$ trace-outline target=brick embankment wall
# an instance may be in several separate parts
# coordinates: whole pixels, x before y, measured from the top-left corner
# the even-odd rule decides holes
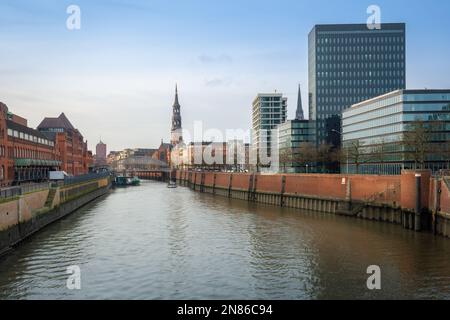
[[[353,203],[366,203],[353,214],[364,218],[401,223],[401,215],[399,211],[399,204],[401,200],[400,176],[326,175],[309,175],[277,174],[273,175],[238,173],[199,172],[194,171],[178,171],[176,176],[180,184],[189,187],[194,190],[244,200],[273,205],[333,213],[338,213],[342,203],[348,202],[349,197]]]
[[[425,170],[419,171],[404,171],[402,175],[394,176],[348,175],[286,174],[268,174],[228,173],[187,171],[177,171],[176,177],[180,185],[187,186],[193,190],[238,199],[279,206],[339,214],[372,220],[388,222],[401,225],[407,229],[431,230],[431,200],[432,195],[431,184],[431,173]],[[442,209],[435,216],[437,233],[448,236],[450,231],[449,227],[450,207],[450,192],[447,188],[448,194],[442,192]],[[421,202],[422,208],[418,220],[415,212],[416,202],[416,173],[421,173]]]
[[[431,190],[430,201],[433,205],[433,221],[434,227],[436,234],[443,235],[450,238],[450,185],[448,179],[440,179],[442,180],[432,183]]]
[[[0,204],[0,256],[10,250],[17,244],[41,229],[71,213],[95,199],[108,193],[110,188],[110,183],[109,178],[101,179],[66,187],[58,188],[53,192],[53,200],[48,198],[51,190],[48,190],[27,194]],[[48,207],[44,207],[47,203]]]

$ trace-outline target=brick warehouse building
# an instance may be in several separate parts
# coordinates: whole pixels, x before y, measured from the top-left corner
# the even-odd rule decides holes
[[[92,153],[87,150],[87,143],[83,142],[79,145],[80,138],[83,139],[77,130],[71,133],[65,132],[49,132],[52,130],[36,130],[28,127],[27,120],[11,113],[5,104],[0,103],[0,186],[5,186],[27,182],[41,181],[48,179],[48,172],[54,170],[62,170],[74,175],[84,174],[89,171],[89,167],[92,163]],[[76,140],[73,145],[73,136]],[[75,148],[71,147],[75,144]]]
[[[88,173],[90,167],[94,164],[92,152],[88,150],[87,144],[78,129],[75,128],[67,118],[63,112],[58,118],[45,118],[37,128],[40,132],[50,139],[56,142],[56,147],[60,154],[60,159],[62,162],[61,169],[71,175],[80,175]]]

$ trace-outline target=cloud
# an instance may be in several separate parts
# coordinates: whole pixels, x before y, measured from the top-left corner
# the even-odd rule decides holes
[[[204,55],[200,55],[198,58],[201,63],[206,64],[227,64],[232,63],[232,59],[231,56],[224,54],[217,56]]]
[[[214,78],[212,79],[206,79],[205,81],[205,85],[208,87],[215,87],[226,86],[230,86],[232,83],[232,79],[230,78]]]

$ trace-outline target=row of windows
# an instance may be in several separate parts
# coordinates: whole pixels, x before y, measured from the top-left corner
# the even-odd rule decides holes
[[[281,97],[261,97],[260,100],[266,102],[281,102]]]
[[[281,137],[290,137],[300,135],[310,135],[314,133],[314,130],[310,128],[304,128],[306,129],[301,129],[283,130],[279,130],[279,135],[281,140]]]
[[[346,110],[343,115],[345,119],[353,116],[371,111],[375,109],[376,109],[388,106],[395,104],[397,104],[403,101],[403,99],[402,95],[395,95],[395,96],[388,98],[378,100],[374,102],[372,102],[353,108]]]
[[[262,108],[268,108],[272,107],[281,108],[285,106],[284,104],[276,103],[261,103],[259,107]]]
[[[317,71],[317,79],[324,78],[328,79],[333,78],[337,79],[348,78],[352,78],[383,77],[383,78],[388,76],[391,77],[395,75],[404,78],[405,74],[404,68],[393,68],[395,67],[380,69],[359,67],[361,68],[347,68],[343,67],[345,68],[340,68],[341,71]]]
[[[396,123],[398,124],[393,124],[378,128],[371,128],[359,131],[348,133],[348,134],[344,132],[343,139],[344,141],[349,140],[354,140],[363,138],[373,136],[385,135],[390,134],[402,132],[405,130],[405,125],[402,123]]]
[[[11,154],[15,158],[32,159],[51,160],[55,160],[52,152],[46,152],[34,150],[26,148],[22,148],[16,147],[13,149],[13,153],[12,153],[12,148],[10,148],[10,156]]]
[[[317,52],[320,54],[332,54],[355,53],[368,53],[372,52],[382,53],[387,52],[400,54],[404,51],[404,47],[399,45],[395,45],[391,46],[387,45],[381,45],[379,46],[346,46],[342,47],[332,46],[321,46],[317,47]]]
[[[404,36],[389,36],[383,35],[385,36],[373,36],[359,37],[355,36],[351,37],[318,37],[317,42],[319,44],[339,44],[337,45],[344,44],[377,44],[404,43]]]
[[[376,140],[381,139],[386,139],[389,135],[394,134],[398,135],[404,133],[408,128],[408,124],[402,123],[397,123],[399,124],[394,124],[382,127],[368,129],[360,131],[350,132],[352,133],[344,133],[343,142],[344,140],[344,146],[346,141],[353,140],[368,139],[368,137],[372,137]],[[432,141],[448,141],[450,138],[450,132],[434,132],[430,137]],[[376,138],[374,137],[381,136],[385,135],[385,137],[380,137]],[[446,128],[448,129],[450,126]]]
[[[388,60],[397,60],[404,61],[405,57],[404,53],[400,52],[401,53],[379,53],[349,54],[331,55],[319,54],[317,57],[317,62],[325,62],[329,61],[338,62],[357,62],[355,61],[364,62],[368,62],[366,61],[375,62],[382,62]]]
[[[377,72],[377,73],[368,71],[370,72],[355,72],[356,76],[361,74],[363,79],[337,79],[317,80],[317,87],[322,89],[328,87],[356,86],[370,85],[371,84],[377,85],[389,81],[389,79],[385,80],[386,76],[393,77],[397,78],[392,79],[395,84],[395,82],[399,83],[403,82],[403,75],[404,75],[402,71],[395,71]],[[376,79],[372,78],[368,79],[364,77],[377,77],[379,73],[384,79]],[[330,75],[338,75],[341,73],[330,73]],[[348,76],[342,72],[342,74],[343,77]]]
[[[398,95],[385,99],[380,100],[350,109],[345,111],[344,118],[348,118],[354,116],[358,114],[366,113],[373,110],[394,104],[402,102],[438,101],[446,103],[446,105],[442,107],[449,111],[450,107],[446,102],[450,101],[450,92],[445,94],[410,94]],[[425,104],[419,105],[405,104],[405,111],[427,111],[432,107]],[[439,109],[436,111],[440,111]]]
[[[345,126],[364,121],[369,120],[371,120],[380,117],[397,113],[400,113],[402,110],[402,104],[399,103],[388,107],[375,109],[370,111],[370,112],[358,115],[348,118],[348,111],[343,112],[343,126]]]
[[[403,133],[396,133],[398,134],[393,134],[385,136],[379,137],[374,137],[364,138],[360,139],[360,144],[368,146],[379,145],[381,144],[386,146],[386,144],[393,143],[400,141],[403,137]]]
[[[353,97],[347,95],[345,96],[337,96],[327,97],[321,96],[317,98],[318,105],[318,110],[324,110],[333,111],[335,106],[339,108],[335,110],[343,111],[340,109],[343,105],[346,106],[350,106],[353,104],[366,100],[370,98],[369,96],[365,96]],[[370,89],[369,92],[374,95],[378,95],[387,91],[379,88],[374,89]],[[344,93],[350,93],[348,91]],[[324,106],[325,102],[327,105]]]
[[[16,130],[8,129],[7,132],[10,137],[18,138],[24,140],[49,146],[53,147],[54,146],[54,142],[49,140],[34,136],[26,133],[20,132]]]
[[[384,108],[375,109],[367,113],[348,118],[343,118],[343,126],[345,126],[360,122],[367,121],[388,115],[402,112],[427,112],[429,113],[423,114],[416,114],[415,116],[423,120],[447,120],[450,114],[450,103],[443,104],[398,104]],[[404,121],[413,121],[409,115]],[[429,112],[435,112],[431,114]],[[438,113],[443,112],[445,113]]]
[[[370,88],[362,85],[356,88],[355,87],[351,88],[347,87],[348,88],[323,88],[317,89],[317,94],[320,95],[336,96],[347,95],[351,95],[366,96],[371,94],[369,93],[374,93],[378,92],[379,88]],[[388,92],[393,91],[397,88],[402,85],[400,80],[394,79],[389,79],[391,80],[381,81],[380,85],[386,87],[384,92]],[[366,99],[362,99],[359,101],[363,101]],[[362,83],[363,84],[366,82]]]
[[[450,101],[450,91],[449,93],[437,94],[405,94],[403,98],[404,101],[407,102],[429,101]]]
[[[328,70],[337,71],[341,71],[336,73],[340,76],[344,76],[344,74],[351,75],[355,76],[354,72],[358,70],[365,69],[365,72],[384,72],[390,69],[398,69],[397,71],[404,71],[405,62],[399,61],[395,62],[391,61],[389,62],[367,63],[359,63],[355,62],[351,63],[319,63],[317,66],[318,73],[318,77],[323,76],[328,76]]]

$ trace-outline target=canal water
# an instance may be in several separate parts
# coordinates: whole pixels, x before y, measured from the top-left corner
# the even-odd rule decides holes
[[[374,299],[437,298],[450,299],[450,240],[425,234],[416,234],[394,225],[261,205],[194,192],[186,188],[167,189],[165,185],[155,182],[145,182],[139,187],[115,190],[109,195],[92,203],[66,218],[53,224],[26,241],[10,254],[0,260],[0,299],[336,299]],[[381,290],[371,291],[367,289],[367,267],[375,264],[381,268]],[[68,277],[67,270],[69,266],[79,266],[81,273],[81,290],[69,290],[66,285]]]

